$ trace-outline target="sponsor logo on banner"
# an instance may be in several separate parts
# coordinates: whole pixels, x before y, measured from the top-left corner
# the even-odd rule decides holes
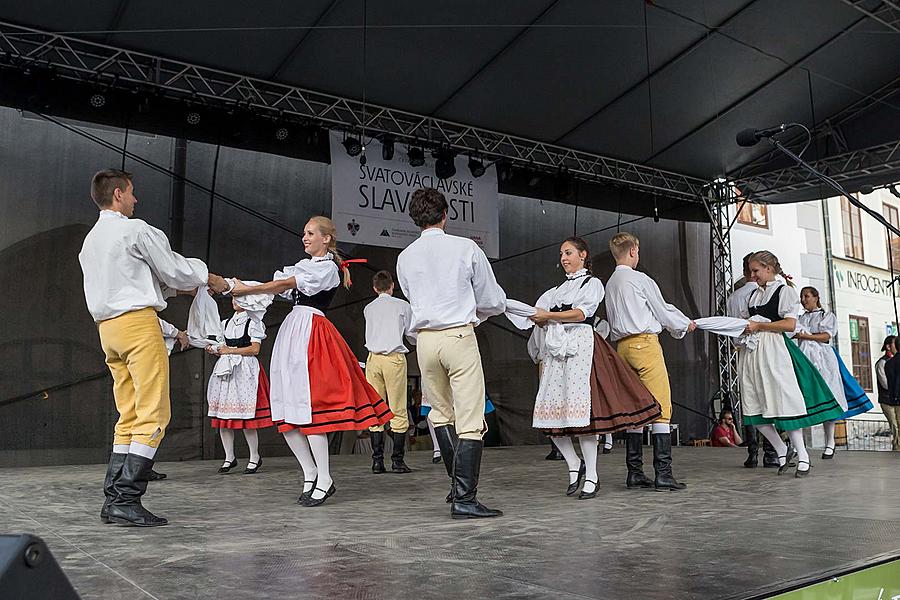
[[[345,226],[354,243],[397,248],[404,248],[419,237],[420,231],[408,214],[409,201],[416,188],[433,187],[442,192],[449,203],[447,233],[473,239],[491,259],[499,257],[499,234],[498,195],[496,169],[488,169],[480,178],[474,178],[469,171],[466,156],[459,156],[455,158],[456,174],[451,179],[439,180],[434,173],[434,159],[426,152],[426,163],[420,167],[411,167],[404,152],[398,150],[391,161],[383,160],[381,143],[374,139],[366,145],[367,164],[361,165],[358,156],[350,157],[342,146],[342,134],[331,133],[332,218],[339,229]]]

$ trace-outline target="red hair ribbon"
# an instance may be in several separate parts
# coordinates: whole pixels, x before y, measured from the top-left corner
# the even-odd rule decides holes
[[[349,275],[349,264],[364,264],[368,262],[367,259],[351,259],[347,260],[342,260],[340,263],[340,270],[347,270],[347,283],[348,287],[352,284],[352,280]]]
[[[784,273],[782,273],[782,276],[787,280],[792,281],[793,279],[793,278],[790,274]]]

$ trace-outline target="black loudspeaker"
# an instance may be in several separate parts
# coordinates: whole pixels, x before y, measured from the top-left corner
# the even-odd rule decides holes
[[[0,535],[0,599],[5,600],[45,599],[50,600],[80,600],[78,595],[59,566],[43,540],[33,535],[22,534],[20,535]]]

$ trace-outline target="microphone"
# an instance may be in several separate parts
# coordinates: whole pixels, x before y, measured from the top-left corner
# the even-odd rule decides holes
[[[775,127],[764,129],[758,129],[750,128],[740,131],[736,136],[736,141],[739,146],[746,147],[750,147],[755,145],[763,138],[768,138],[787,129],[789,125],[782,124]]]

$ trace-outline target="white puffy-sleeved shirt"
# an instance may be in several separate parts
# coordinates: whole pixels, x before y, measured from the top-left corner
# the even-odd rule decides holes
[[[229,339],[240,339],[244,334],[245,326],[250,337],[251,342],[261,343],[266,337],[265,326],[262,322],[251,318],[247,311],[237,312],[230,318],[222,321],[225,337]]]
[[[289,265],[274,273],[273,280],[280,280],[292,277],[295,279],[295,289],[307,296],[312,296],[320,292],[332,289],[340,285],[340,279],[339,270],[330,252],[323,256],[301,260],[293,265]],[[292,290],[288,290],[279,294],[287,299],[292,300]]]
[[[664,328],[676,337],[684,337],[691,320],[673,305],[666,303],[656,282],[644,273],[637,271],[626,265],[618,265],[606,285],[606,306],[607,316],[610,326],[610,338],[615,341],[632,335],[643,334],[658,334]]]
[[[757,284],[753,282],[747,282],[732,293],[728,298],[726,302],[726,316],[731,317],[739,318],[741,314],[741,309],[747,306],[749,299],[753,292],[759,289]]]
[[[397,262],[398,281],[412,308],[413,318],[413,330],[432,329],[437,330],[479,323],[483,320],[503,312],[506,307],[506,293],[497,283],[489,261],[483,252],[473,240],[446,234],[441,228],[430,228],[423,231],[420,237],[400,253]]]
[[[754,307],[766,304],[773,296],[778,288],[784,288],[779,297],[778,309],[778,313],[781,318],[798,318],[804,311],[800,302],[799,295],[795,288],[787,285],[782,279],[777,279],[766,285],[766,288],[758,287],[749,298],[748,304],[741,309],[741,318],[749,318],[749,307]]]
[[[172,250],[164,233],[139,219],[131,219],[113,210],[102,210],[97,222],[85,238],[79,258],[84,277],[84,292],[89,311],[96,322],[113,318],[129,312],[149,307],[159,311],[167,307],[165,298],[174,295],[174,290],[192,290],[207,283],[208,273],[206,265],[199,259],[184,257]]]
[[[600,279],[590,276],[585,268],[570,274],[566,274],[566,280],[558,286],[546,291],[538,300],[534,306],[545,310],[549,310],[554,307],[571,306],[572,309],[580,309],[584,314],[586,319],[592,319],[603,299],[605,292],[604,287]]]
[[[369,351],[375,354],[408,353],[408,349],[404,344],[404,336],[415,342],[415,334],[411,329],[413,319],[411,305],[406,301],[386,293],[381,293],[377,298],[366,306],[363,311],[366,327],[365,331],[366,347]]]
[[[811,334],[828,333],[833,339],[837,332],[837,320],[835,315],[820,308],[813,311],[802,313],[799,318],[799,325],[801,329]],[[825,344],[830,344],[830,342],[825,342]]]

